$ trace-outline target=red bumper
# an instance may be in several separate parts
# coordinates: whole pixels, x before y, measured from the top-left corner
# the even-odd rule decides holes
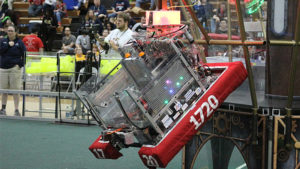
[[[226,69],[220,77],[216,81],[201,97],[189,111],[181,120],[158,144],[154,146],[150,145],[144,145],[139,151],[139,155],[145,165],[149,167],[160,167],[165,168],[167,165],[173,158],[182,148],[186,144],[188,143],[197,132],[210,118],[217,109],[224,101],[230,93],[234,91],[247,77],[247,72],[242,63],[240,62],[234,62],[232,63],[219,63],[207,64],[210,68],[217,67],[225,67]]]
[[[116,149],[107,141],[103,141],[101,140],[102,136],[101,134],[93,143],[89,148],[89,150],[93,153],[96,158],[101,159],[117,159],[123,155]]]

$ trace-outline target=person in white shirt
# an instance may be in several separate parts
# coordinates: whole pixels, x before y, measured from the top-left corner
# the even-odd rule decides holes
[[[123,12],[120,12],[117,17],[116,23],[117,29],[114,30],[110,32],[110,33],[104,40],[104,41],[109,47],[111,49],[118,51],[119,47],[123,47],[126,44],[131,40],[133,39],[132,37],[132,33],[133,33],[128,27],[129,22],[130,20],[130,16],[127,14]],[[103,45],[103,44],[104,43],[100,44]]]

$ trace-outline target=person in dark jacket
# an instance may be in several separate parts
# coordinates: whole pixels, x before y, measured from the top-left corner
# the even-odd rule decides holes
[[[40,28],[39,37],[41,37],[41,39],[45,47],[45,50],[48,51],[52,51],[52,48],[53,42],[56,36],[56,28],[58,25],[56,18],[57,17],[54,17],[47,11],[46,10],[46,14],[43,18],[42,23]]]
[[[19,89],[21,84],[21,69],[24,65],[24,63],[26,48],[22,40],[17,37],[16,28],[13,26],[8,26],[7,31],[7,38],[3,38],[0,42],[0,89]],[[7,94],[2,94],[2,107],[0,111],[0,114],[6,115]],[[16,116],[20,116],[19,109],[18,111],[19,103],[19,95],[13,95],[14,102],[15,108],[15,114]]]
[[[100,22],[103,22],[107,15],[107,11],[105,7],[101,4],[101,0],[94,0],[94,5],[89,8],[89,9],[94,11],[94,15],[102,21]]]
[[[196,15],[198,19],[201,23],[202,25],[205,21],[206,23],[205,10],[205,9],[203,5],[202,5],[200,0],[198,0],[194,6],[193,7]]]

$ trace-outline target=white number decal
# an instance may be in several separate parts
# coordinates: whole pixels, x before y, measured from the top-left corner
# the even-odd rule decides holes
[[[208,102],[210,106],[214,109],[216,109],[217,108],[219,103],[217,99],[214,95],[212,95],[208,97]]]
[[[106,158],[105,157],[104,153],[102,149],[93,149],[94,154],[98,157],[96,158],[102,159]]]
[[[197,120],[193,115],[190,117],[190,123],[193,123],[195,126],[195,130],[199,130],[198,129],[204,122],[205,121],[203,112],[204,112],[205,109],[203,108],[206,108],[207,116],[205,117],[209,117],[218,106],[219,103],[217,99],[214,95],[212,95],[208,97],[208,102],[206,102],[202,103],[202,104],[198,110],[193,114],[196,116],[198,116],[198,113],[200,117],[198,119],[200,118],[201,121],[200,122],[198,121]]]
[[[195,124],[195,130],[197,130],[200,126],[202,124],[200,121],[200,123],[196,120],[194,116],[191,116],[190,118],[190,122]]]
[[[156,159],[150,155],[150,156],[145,155],[141,156],[147,160],[147,166],[154,167],[159,167],[158,163]]]
[[[207,116],[213,112],[213,109],[211,109],[209,104],[206,102],[204,102],[201,106],[201,108],[200,108],[203,113],[205,110],[204,108],[206,107],[207,117],[209,117]]]

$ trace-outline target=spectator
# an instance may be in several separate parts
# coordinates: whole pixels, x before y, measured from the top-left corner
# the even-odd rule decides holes
[[[0,45],[0,80],[1,78],[0,85],[0,89],[19,89],[21,84],[21,69],[24,65],[24,53],[26,52],[26,48],[23,42],[17,37],[16,28],[13,26],[8,26],[7,31],[8,37],[1,40]],[[0,114],[6,115],[7,94],[2,94],[2,107],[0,111]],[[13,97],[15,108],[15,115],[20,117],[20,113],[18,109],[19,105],[19,95],[13,95]]]
[[[141,8],[141,6],[142,4],[150,2],[151,4],[150,3],[150,8],[148,9],[153,10],[154,10],[155,4],[155,0],[136,0],[135,8],[136,7]]]
[[[82,27],[90,27],[91,26],[95,23],[97,18],[94,14],[93,10],[89,10],[85,17],[84,22]]]
[[[101,4],[101,0],[94,0],[94,5],[89,8],[94,11],[94,15],[97,16],[103,23],[103,21],[107,15],[107,13],[106,8],[102,5]]]
[[[43,8],[43,4],[44,0],[29,0],[30,5],[28,11],[28,16],[32,17],[32,16],[34,17],[39,15]]]
[[[108,29],[104,29],[102,33],[102,37],[104,38],[108,36],[109,32]]]
[[[57,22],[55,18],[51,17],[50,11],[46,11],[45,16],[43,18],[41,26],[40,36],[42,40],[44,45],[45,45],[45,50],[47,51],[51,51],[52,49],[52,44],[54,39],[56,35],[56,32]]]
[[[62,17],[63,17],[67,14],[66,5],[67,4],[63,3],[63,0],[58,0],[56,3],[56,8],[55,6],[54,14],[55,14],[58,25],[59,26],[61,26],[61,21]]]
[[[210,28],[212,33],[215,33],[216,32],[216,28],[220,21],[220,19],[217,14],[217,9],[214,9],[212,14],[213,16],[211,19]]]
[[[93,62],[97,62],[99,60],[100,54],[100,50],[97,44],[98,43],[95,43],[91,46],[93,46],[92,51],[94,58],[93,57]]]
[[[0,28],[3,28],[11,25],[15,25],[14,24],[9,16],[5,16],[0,23]]]
[[[80,9],[82,5],[86,3],[86,0],[78,0],[78,2],[76,6],[74,6],[75,11],[76,10]]]
[[[228,29],[227,22],[224,18],[222,21],[221,19],[218,29],[216,31],[217,34],[226,34],[228,33]],[[217,55],[220,56],[226,56],[227,54],[227,49],[228,51],[227,45],[217,45],[215,48],[217,52]]]
[[[9,17],[11,22],[13,22],[13,25],[18,25],[18,17],[14,11],[12,10],[7,10],[3,16],[3,17],[1,20],[0,18],[0,22],[2,20],[6,18],[4,17]]]
[[[107,50],[107,45],[112,49],[116,51],[118,51],[119,46],[120,47],[122,47],[126,44],[131,40],[132,40],[132,32],[128,27],[129,22],[130,20],[130,16],[127,14],[123,12],[122,12],[118,14],[117,19],[117,29],[114,30],[110,32],[110,34],[104,39],[105,44],[101,43],[101,46],[106,45],[106,47],[103,48]]]
[[[143,15],[141,18],[141,21],[140,22],[135,24],[132,29],[133,32],[137,32],[146,31],[147,27],[145,24],[146,24],[146,19]]]
[[[0,19],[1,17],[4,13],[6,13],[7,10],[12,10],[13,8],[13,0],[0,0]]]
[[[223,20],[221,20],[218,28],[216,32],[216,33],[221,34],[227,34],[228,33],[228,29],[227,22],[224,18]]]
[[[43,52],[43,48],[44,46],[41,39],[38,37],[37,36],[37,35],[39,31],[37,27],[38,26],[36,26],[32,28],[32,31],[30,35],[26,35],[23,39],[23,41],[26,47],[27,51],[32,52],[41,52],[41,53]]]
[[[225,3],[221,3],[219,9],[217,11],[217,16],[218,16],[220,20],[225,19],[227,19],[227,11],[226,4]]]
[[[194,9],[197,17],[199,21],[200,21],[203,26],[204,26],[203,23],[206,23],[205,10],[204,6],[202,5],[200,0],[197,0],[196,4],[193,6]]]
[[[77,48],[76,46],[75,53],[76,53],[75,56],[75,79],[78,79],[78,83],[80,81],[78,77],[79,77],[79,73],[81,69],[85,66],[86,57],[87,56],[83,54],[82,49],[79,45]]]
[[[87,0],[87,5],[88,3],[87,8],[90,9],[93,5],[94,7],[94,0]]]
[[[75,50],[74,49],[76,41],[76,37],[75,36],[71,34],[71,31],[69,27],[65,27],[64,33],[65,35],[62,40],[62,49],[63,53],[74,53]]]
[[[115,25],[116,21],[116,18],[109,18],[108,23],[107,21],[104,27],[107,29],[109,30],[107,31],[111,31],[115,29],[116,29],[116,23]]]
[[[123,12],[129,12],[130,10],[130,5],[128,0],[114,0],[114,3],[112,5],[112,11],[114,12],[108,15],[109,19],[111,17],[116,17],[118,13]]]
[[[93,26],[94,24],[94,26],[97,25],[97,27],[98,31],[96,31],[100,34],[102,34],[103,28],[102,22],[95,16],[92,10],[89,10],[85,18],[82,28],[92,28]]]
[[[56,2],[56,0],[45,0],[43,6],[43,11],[45,16],[46,14],[46,13],[52,17],[53,16],[53,12],[55,8]]]
[[[76,48],[81,48],[83,52],[83,54],[86,54],[88,51],[89,50],[91,49],[90,38],[88,34],[89,34],[89,31],[87,29],[83,29],[81,32],[81,35],[78,36],[76,40]]]
[[[212,20],[211,19],[213,15],[213,6],[207,1],[209,0],[202,0],[202,5],[204,6],[205,14],[205,26],[208,30],[208,20]]]
[[[86,55],[84,55],[81,47],[79,46],[80,47],[76,47],[75,51],[76,50],[75,58],[76,62],[85,61],[86,59]]]
[[[112,24],[111,23],[107,23],[105,26],[105,27],[109,32],[115,29],[112,28]]]

